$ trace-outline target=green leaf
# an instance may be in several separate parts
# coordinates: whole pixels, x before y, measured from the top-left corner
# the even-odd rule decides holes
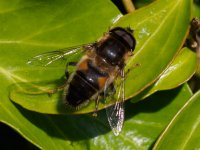
[[[199,114],[200,100],[200,91],[199,91],[185,104],[175,116],[167,127],[159,138],[154,147],[154,150],[163,149],[168,149],[175,150],[179,149],[183,150],[194,149],[199,149],[200,147],[200,143],[198,142],[200,137],[200,118]]]
[[[125,125],[123,129],[122,136],[126,137],[131,139],[132,143],[131,145],[131,142],[126,144],[126,145],[130,145],[133,146],[129,149],[151,149],[152,146],[157,138],[163,130],[168,124],[176,113],[188,100],[190,98],[192,94],[190,90],[187,85],[185,85],[178,88],[171,90],[158,92],[149,97],[143,101],[141,101],[137,103],[128,103],[128,107],[126,104],[126,118],[127,118],[131,117],[125,123]],[[127,141],[129,140],[124,140]]]
[[[194,7],[193,12],[193,17],[197,17],[200,18],[200,2],[198,0],[194,0],[193,7]]]
[[[198,63],[196,55],[197,54],[191,51],[191,50],[187,48],[183,48],[180,52],[175,58],[168,68],[165,70],[157,81],[149,87],[133,98],[132,97],[132,102],[136,102],[137,101],[145,98],[158,91],[163,90],[168,90],[176,87],[184,83],[190,79],[193,76],[197,69]]]
[[[173,90],[168,91],[164,91],[157,93],[143,101],[134,104],[127,102],[126,105],[126,119],[122,133],[117,137],[114,136],[111,131],[108,133],[109,127],[104,126],[106,121],[105,112],[101,111],[96,121],[92,122],[88,122],[89,126],[84,126],[86,129],[82,130],[83,126],[81,126],[80,132],[87,131],[86,135],[89,136],[92,131],[96,131],[99,136],[97,136],[87,141],[88,149],[97,149],[101,150],[106,149],[142,149],[146,150],[151,148],[151,146],[155,141],[162,131],[167,125],[172,118],[177,112],[187,101],[191,96],[192,94],[189,89],[187,85],[183,86]],[[103,131],[104,135],[100,135]],[[78,119],[73,118],[77,121]],[[97,121],[99,123],[94,123]],[[82,117],[85,115],[81,115]],[[87,119],[83,119],[84,121]]]
[[[125,107],[126,109],[126,117],[123,130],[121,134],[117,137],[113,134],[107,122],[107,119],[105,111],[98,112],[98,117],[96,118],[89,114],[90,115],[43,115],[38,113],[34,113],[24,109],[17,107],[20,111],[36,128],[29,128],[33,135],[37,135],[36,143],[34,138],[34,143],[45,149],[70,149],[66,145],[71,143],[71,148],[76,149],[96,149],[100,150],[109,149],[149,149],[163,130],[167,125],[172,118],[177,112],[187,101],[192,95],[187,85],[185,85],[176,89],[157,93],[145,100],[134,104],[127,102]],[[48,137],[44,136],[48,134]],[[38,140],[41,138],[42,141]]]
[[[151,90],[152,92],[158,90],[166,90],[174,88],[184,83],[190,79],[196,71],[198,62],[197,63],[196,53],[192,52],[191,50],[187,48],[183,48],[182,50],[172,63],[165,71],[160,77],[158,81],[154,84]]]
[[[183,48],[178,55],[173,61],[170,65],[155,83],[136,96],[131,99],[134,102],[145,98],[149,96],[157,91],[164,90],[168,90],[176,87],[184,83],[191,78],[191,77],[195,72],[197,67],[197,63],[196,54],[187,48]],[[50,96],[51,100],[52,99],[51,103],[49,103],[49,95],[47,95],[45,91],[49,89],[53,89],[57,86],[55,85],[51,85],[47,83],[44,83],[43,90],[39,89],[41,85],[37,87],[35,83],[34,85],[22,84],[20,86],[20,90],[18,87],[14,87],[14,88],[11,93],[10,97],[15,100],[16,103],[22,103],[23,101],[23,107],[24,105],[28,106],[25,108],[33,109],[35,106],[35,110],[46,113],[46,110],[50,110],[52,111],[47,113],[53,113],[52,109],[53,110],[67,112],[67,111],[63,105],[62,100],[59,103],[55,100],[59,98],[58,95],[54,95]],[[39,96],[38,99],[43,99],[43,101],[36,101],[35,98],[35,94],[40,94],[40,98]],[[31,105],[29,104],[35,104],[33,105],[29,106]],[[71,112],[70,109],[69,112]],[[44,91],[43,93],[41,92]]]
[[[153,2],[154,1],[156,0],[135,0],[134,3],[134,4],[137,9],[145,6]]]
[[[104,149],[119,148],[121,146],[129,148],[130,141],[132,147],[141,147],[140,141],[144,142],[144,148],[149,147],[167,124],[166,115],[169,115],[169,120],[182,105],[180,103],[185,101],[190,97],[191,93],[185,88],[176,91],[158,95],[161,104],[166,104],[150,111],[148,102],[143,109],[136,111],[132,111],[139,109],[143,102],[136,104],[128,104],[126,115],[128,124],[125,124],[121,139],[113,135],[105,121],[106,117],[102,110],[99,114],[99,118],[95,119],[89,115],[51,115],[36,113],[25,109],[9,100],[9,90],[18,86],[18,88],[26,88],[26,84],[37,83],[41,82],[46,85],[51,84],[50,88],[60,83],[64,74],[65,66],[53,67],[46,68],[40,67],[32,67],[25,64],[26,60],[40,53],[65,47],[91,42],[101,37],[103,32],[105,32],[112,23],[114,18],[120,15],[119,11],[109,2],[100,0],[96,1],[78,1],[74,0],[68,1],[63,0],[55,1],[47,1],[39,0],[35,1],[15,0],[10,1],[0,0],[0,32],[0,62],[1,60],[0,69],[1,88],[0,95],[0,121],[5,123],[13,128],[28,140],[37,146],[42,149],[95,149],[99,148]],[[135,90],[127,92],[132,96],[144,88],[152,81],[156,80],[165,69],[178,51],[186,34],[188,26],[191,6],[189,1],[182,0],[174,1],[160,0],[151,5],[125,17],[127,20],[120,19],[118,25],[130,26],[135,29],[135,35],[137,39],[137,46],[135,56],[130,59],[128,68],[131,68],[132,64],[139,63],[142,65],[135,69],[137,73],[135,77],[145,74],[153,70],[153,75],[147,74],[147,78],[143,83],[141,80],[136,83],[132,82],[126,81],[127,87],[140,82],[145,85],[139,85]],[[37,94],[33,94],[36,101],[29,103],[30,107],[38,103],[38,109],[42,107],[46,111],[50,108],[42,104],[43,100],[49,101],[46,104],[58,99],[46,96],[48,99],[37,99]],[[146,143],[146,137],[142,138],[138,133],[137,139],[132,137],[136,131],[133,124],[135,122],[141,128],[141,119],[145,127],[140,129],[147,136],[151,134],[150,139]],[[157,60],[159,67],[153,67],[150,64],[150,71],[144,72],[148,63],[159,56],[164,60],[162,64]],[[158,123],[153,124],[155,128],[160,128],[156,131],[152,130],[153,134],[148,132],[152,124],[150,117],[154,119],[160,119],[165,122],[161,125]],[[88,112],[94,110],[94,103],[91,104],[81,112]],[[161,108],[167,109],[160,114],[160,117],[149,112],[158,113]],[[141,116],[132,122],[131,118],[138,115]],[[170,103],[163,103],[160,98],[168,100]],[[142,54],[144,50],[146,60],[143,60]],[[150,106],[159,106],[157,101]],[[130,80],[133,73],[129,73],[128,78]],[[145,28],[151,34],[146,35]],[[145,118],[150,118],[146,125]],[[174,98],[181,99],[181,101],[175,101]],[[56,108],[55,102],[52,106]],[[32,90],[28,92],[38,92]],[[35,85],[31,86],[33,90]],[[105,106],[102,103],[101,108]],[[138,27],[134,26],[138,23]],[[132,142],[133,138],[136,142]],[[133,105],[136,105],[133,110]],[[177,16],[178,19],[173,18]],[[149,52],[149,59],[147,56]]]
[[[127,63],[127,68],[131,68],[135,64],[139,63],[142,64],[138,68],[131,70],[127,76],[126,83],[126,97],[129,98],[134,96],[140,92],[145,88],[154,82],[166,68],[170,63],[178,52],[183,43],[186,36],[188,30],[188,26],[190,22],[191,10],[191,1],[185,1],[181,0],[175,1],[157,1],[148,6],[133,13],[125,16],[120,19],[115,25],[124,27],[129,26],[133,29],[136,29],[134,34],[137,40],[135,55]]]
[[[188,30],[190,18],[191,9],[191,5],[190,1],[185,1],[181,0],[177,1],[171,1],[157,1],[150,5],[142,9],[140,9],[119,19],[113,26],[130,27],[135,30],[134,35],[136,38],[137,43],[135,51],[135,55],[128,60],[126,69],[132,69],[128,74],[125,83],[125,94],[126,100],[134,96],[152,84],[156,80],[157,80],[162,72],[166,69],[177,54],[186,36]],[[57,93],[50,97],[46,93],[41,94],[36,94],[31,91],[38,91],[38,93],[41,88],[45,89],[52,84],[56,85],[60,73],[60,78],[63,74],[58,67],[49,69],[47,68],[42,70],[41,67],[36,67],[37,74],[32,73],[33,68],[29,68],[30,70],[29,81],[33,81],[35,82],[40,81],[44,82],[50,80],[54,80],[56,81],[43,87],[38,85],[28,87],[28,85],[23,86],[23,84],[16,84],[21,88],[12,88],[11,94],[10,96],[13,101],[30,110],[39,112],[53,114],[68,113],[72,111],[66,109],[62,104],[62,100],[57,97],[60,97],[61,93]],[[93,111],[95,104],[93,100],[88,106],[73,113],[85,113]],[[99,109],[104,108],[110,104],[99,103]],[[140,66],[134,69],[130,68],[139,62]],[[111,101],[111,103],[115,103],[115,101]],[[32,85],[32,82],[27,84]],[[20,71],[20,77],[22,74]],[[40,99],[40,102],[37,100]]]
[[[49,81],[58,79],[63,76],[65,68],[64,64],[58,67],[47,68],[39,67],[32,67],[26,64],[26,61],[30,58],[40,53],[66,47],[95,41],[97,39],[105,32],[112,23],[114,18],[121,14],[111,2],[103,0],[92,1],[88,0],[81,1],[75,0],[68,1],[64,0],[50,0],[46,1],[42,0],[33,1],[21,0],[13,0],[9,1],[5,0],[0,0],[0,49],[0,78],[1,82],[0,87],[0,121],[5,123],[13,128],[30,141],[42,149],[72,149],[71,142],[65,140],[64,134],[59,129],[57,130],[53,120],[48,121],[49,116],[38,114],[24,110],[12,103],[9,98],[9,87],[13,84],[17,85],[18,83],[25,82]],[[47,134],[49,130],[52,131],[51,136]],[[63,126],[67,127],[67,121],[63,124]],[[54,133],[59,136],[54,137]],[[51,124],[49,127],[47,123]],[[37,101],[41,101],[39,98]]]

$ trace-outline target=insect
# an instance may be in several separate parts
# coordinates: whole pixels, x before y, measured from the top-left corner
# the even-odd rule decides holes
[[[96,42],[76,47],[58,50],[41,54],[34,57],[27,62],[32,64],[36,63],[45,66],[49,65],[58,60],[60,60],[66,56],[71,56],[80,52],[84,52],[85,55],[83,55],[79,62],[71,62],[67,63],[66,72],[67,82],[64,86],[63,99],[66,105],[74,109],[78,109],[88,104],[89,100],[95,100],[95,108],[97,112],[99,101],[102,94],[105,100],[108,95],[117,95],[115,105],[110,107],[106,108],[106,112],[109,124],[115,135],[117,135],[121,132],[124,120],[124,109],[123,105],[124,99],[124,87],[125,73],[124,69],[127,58],[133,54],[133,50],[135,49],[136,41],[133,35],[133,31],[129,28],[115,27],[109,31]],[[115,79],[120,79],[119,89],[117,93],[115,92],[114,83]],[[69,75],[68,68],[71,65],[75,65],[76,71]]]
[[[193,18],[191,22],[191,26],[189,35],[186,41],[185,45],[191,49],[197,52],[198,59],[200,59],[200,20],[197,18]]]
[[[191,20],[191,30],[190,31],[192,35],[193,41],[193,49],[194,47],[197,53],[198,60],[200,61],[200,20],[196,18],[193,18],[192,22]]]

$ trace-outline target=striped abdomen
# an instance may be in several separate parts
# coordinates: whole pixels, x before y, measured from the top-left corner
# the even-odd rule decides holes
[[[82,61],[78,67],[78,69],[75,74],[70,83],[69,84],[68,91],[66,97],[67,104],[71,106],[76,108],[87,102],[89,99],[104,87],[107,79],[108,79],[108,74],[106,73],[102,73],[97,67],[93,66],[90,60],[89,59],[85,59],[87,60]]]

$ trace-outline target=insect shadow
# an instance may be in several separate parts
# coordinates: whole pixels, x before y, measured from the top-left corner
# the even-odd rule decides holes
[[[111,132],[111,130],[107,121],[105,110],[98,111],[98,116],[93,118],[92,114],[72,115],[51,115],[34,112],[23,108],[19,105],[18,104],[14,104],[25,118],[33,125],[30,128],[31,131],[34,127],[38,128],[44,132],[51,137],[60,138],[58,139],[68,140],[72,142],[74,141],[87,140],[96,137],[100,135],[104,135],[109,132]],[[128,120],[141,113],[147,113],[147,115],[156,112],[170,104],[172,101],[177,95],[181,89],[182,88],[177,88],[179,89],[171,90],[170,92],[166,91],[164,91],[154,94],[150,97],[143,101],[135,103],[131,103],[130,101],[126,101],[125,103],[126,107],[126,116],[125,120]],[[126,132],[126,129],[125,130],[122,132]],[[169,93],[171,93],[170,97]],[[126,124],[125,127],[126,128]]]

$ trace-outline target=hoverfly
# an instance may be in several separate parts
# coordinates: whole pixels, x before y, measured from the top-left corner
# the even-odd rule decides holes
[[[115,27],[109,31],[96,42],[68,49],[63,49],[49,52],[38,55],[30,59],[27,63],[38,63],[44,66],[46,66],[69,55],[75,54],[81,51],[83,51],[85,55],[81,58],[79,62],[68,62],[66,66],[75,65],[77,70],[69,75],[69,74],[66,68],[66,72],[67,82],[64,86],[63,99],[66,105],[76,110],[80,108],[85,106],[91,99],[95,100],[96,106],[96,110],[97,112],[99,100],[102,94],[106,100],[107,94],[116,94],[117,96],[115,105],[110,107],[106,108],[106,112],[109,124],[115,135],[117,135],[121,132],[124,120],[124,110],[123,103],[125,98],[124,95],[124,87],[125,73],[124,69],[127,58],[131,56],[134,49],[135,49],[136,41],[132,34],[133,34],[133,30],[127,28]],[[109,90],[114,91],[114,81],[119,77],[121,82],[119,85],[118,93],[113,92],[109,92]]]

